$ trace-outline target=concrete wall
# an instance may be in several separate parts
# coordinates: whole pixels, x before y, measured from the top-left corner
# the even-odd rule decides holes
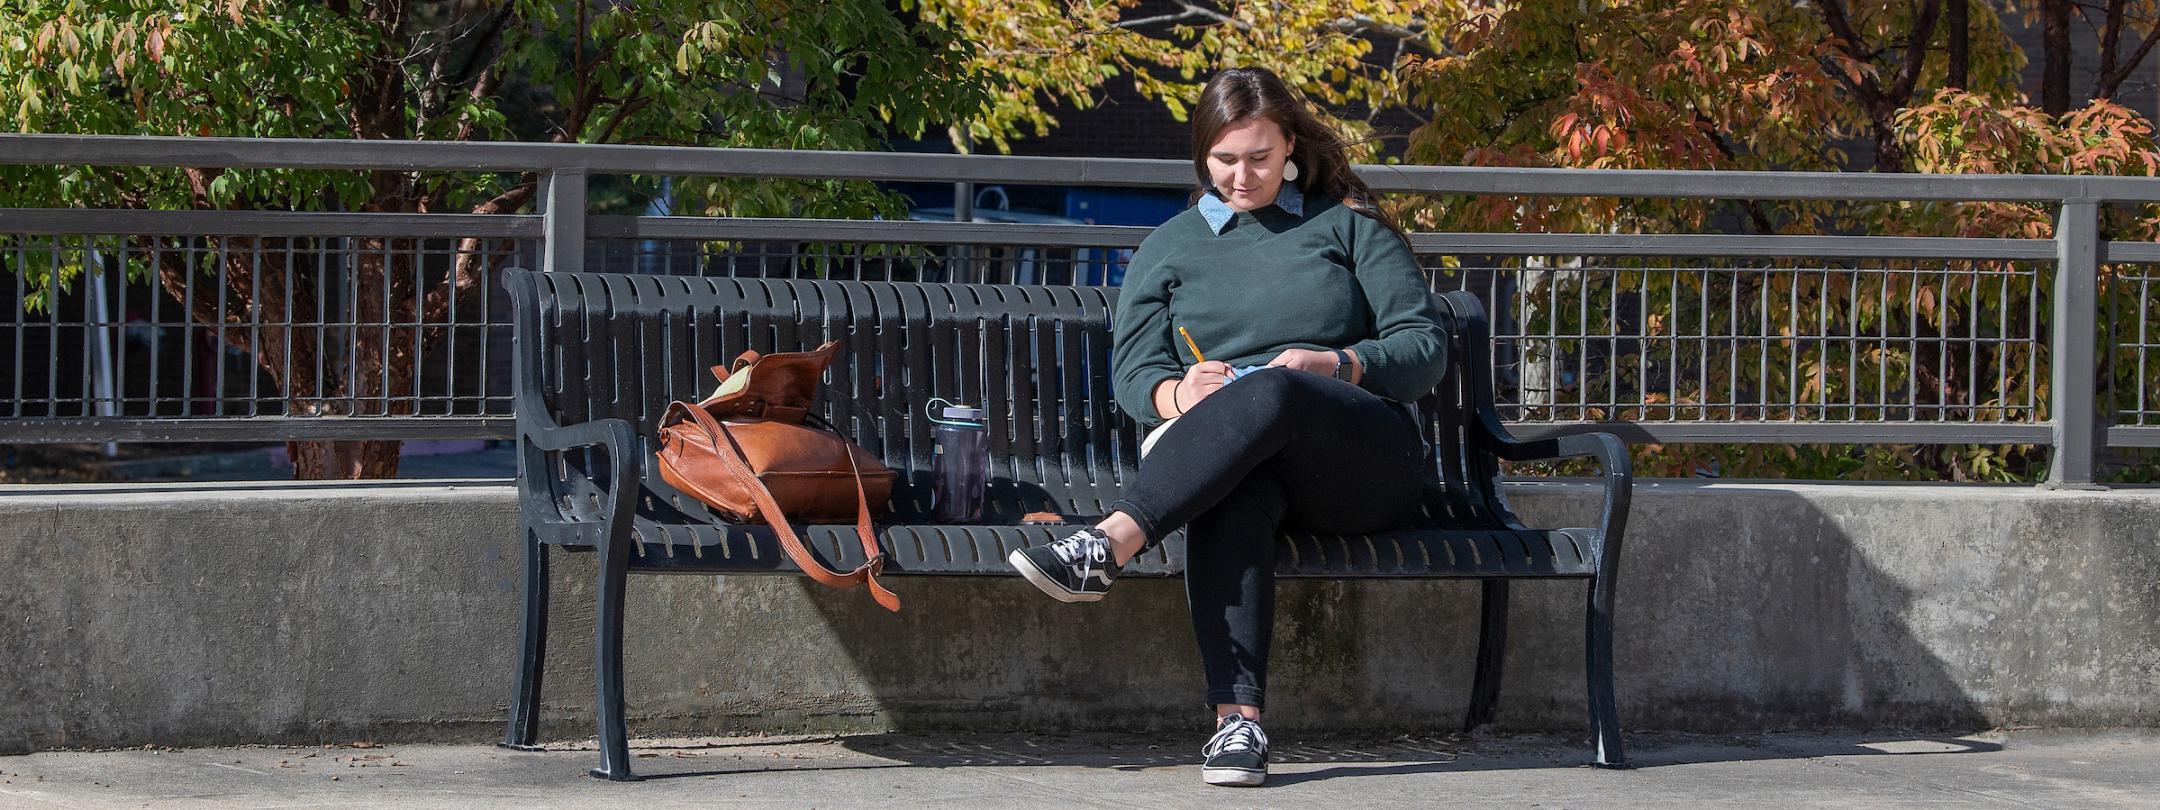
[[[0,488],[0,749],[376,739],[487,739],[497,734],[512,671],[518,551],[514,495],[505,486],[389,483],[361,486]],[[1623,561],[1618,650],[1623,721],[1632,729],[1730,730],[1837,727],[2160,726],[2160,490],[2051,493],[2022,487],[1642,483]],[[1179,581],[1128,581],[1100,606],[1057,605],[1014,578],[894,580],[908,611],[888,616],[859,592],[830,592],[792,577],[633,577],[627,678],[633,733],[766,729],[1190,727],[1198,722],[1201,685]],[[1283,583],[1270,714],[1283,727],[1451,728],[1467,694],[1477,585],[1451,582]],[[1582,729],[1581,583],[1520,583],[1500,725],[1521,729]],[[559,555],[546,731],[557,738],[591,734],[591,555]],[[1581,523],[1596,505],[1588,485],[1516,485],[1510,493],[1532,521]]]

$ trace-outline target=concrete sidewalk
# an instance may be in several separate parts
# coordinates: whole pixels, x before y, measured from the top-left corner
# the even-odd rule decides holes
[[[582,776],[597,757],[589,744],[561,744],[543,753],[523,753],[476,745],[373,745],[47,753],[0,759],[0,807],[338,807],[365,806],[488,807],[1015,807],[1019,806],[1168,807],[1237,806],[1354,808],[1423,806],[1578,807],[1771,806],[2150,807],[2160,792],[2160,736],[2149,732],[1998,732],[1960,737],[1888,734],[1642,735],[1631,737],[1637,769],[1613,772],[1582,767],[1587,752],[1579,742],[1556,736],[1355,738],[1278,736],[1274,777],[1258,790],[1207,787],[1197,778],[1197,739],[1111,735],[858,735],[838,737],[741,737],[635,740],[632,747],[646,782],[610,784]]]

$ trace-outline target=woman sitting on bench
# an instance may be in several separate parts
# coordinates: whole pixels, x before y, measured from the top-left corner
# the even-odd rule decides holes
[[[1209,80],[1192,115],[1198,202],[1150,233],[1132,257],[1114,319],[1113,374],[1117,402],[1150,432],[1138,472],[1104,521],[1056,543],[1012,552],[1009,562],[1051,597],[1071,603],[1100,600],[1126,562],[1181,527],[1187,531],[1185,578],[1217,731],[1204,748],[1203,779],[1210,784],[1259,785],[1267,777],[1267,742],[1259,724],[1273,616],[1275,542],[1284,523],[1319,532],[1355,534],[1402,526],[1417,516],[1430,465],[1418,422],[1407,405],[1429,391],[1446,372],[1445,339],[1426,281],[1402,233],[1374,204],[1371,190],[1351,171],[1342,138],[1319,120],[1280,78],[1262,67],[1227,70]]]

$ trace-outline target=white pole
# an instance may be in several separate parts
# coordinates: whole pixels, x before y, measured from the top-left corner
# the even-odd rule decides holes
[[[90,296],[91,319],[89,343],[95,353],[94,368],[94,386],[98,416],[111,417],[118,415],[114,393],[115,381],[114,360],[112,354],[111,325],[116,320],[108,311],[108,297],[101,253],[93,249],[86,251],[84,271],[91,279],[87,291]],[[117,444],[109,441],[103,445],[104,455],[109,458],[117,457]]]
[[[671,249],[661,255],[662,241],[647,239],[639,243],[637,262],[637,272],[649,274],[667,274],[671,272],[669,265],[675,260]],[[658,195],[650,201],[645,212],[646,216],[671,216],[673,204],[672,177],[663,177]],[[699,258],[693,247],[692,263],[695,268]],[[690,275],[699,275],[702,271],[693,268]]]

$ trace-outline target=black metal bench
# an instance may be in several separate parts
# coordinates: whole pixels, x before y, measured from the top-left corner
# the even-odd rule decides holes
[[[1049,510],[1080,524],[1102,514],[1138,461],[1135,424],[1113,407],[1109,375],[1109,321],[1118,291],[1104,288],[823,281],[513,271],[521,507],[526,553],[521,655],[504,746],[530,748],[535,741],[547,615],[549,548],[598,552],[597,709],[603,778],[632,780],[623,710],[622,639],[627,573],[796,574],[768,528],[724,523],[659,478],[650,447],[662,409],[673,399],[696,399],[710,383],[706,369],[745,350],[799,350],[836,336],[847,340],[825,386],[823,415],[898,472],[892,513],[880,528],[888,575],[1009,575],[1007,551],[1062,538],[1070,526],[1019,525],[1024,514]],[[1440,486],[1429,492],[1423,523],[1373,536],[1284,535],[1277,575],[1322,578],[1454,578],[1483,580],[1481,635],[1467,727],[1491,721],[1500,687],[1510,578],[1574,578],[1590,580],[1586,630],[1588,701],[1597,765],[1621,766],[1624,760],[1614,697],[1611,649],[1614,573],[1632,485],[1625,446],[1607,433],[1522,442],[1510,437],[1494,412],[1483,307],[1467,292],[1439,296],[1453,336],[1453,366],[1437,391],[1419,403],[1436,451]],[[929,517],[930,424],[921,416],[930,397],[982,404],[987,410],[994,479],[982,525],[936,525]],[[1594,456],[1603,470],[1604,498],[1598,526],[1531,530],[1517,519],[1500,493],[1498,459],[1525,460]],[[850,526],[807,526],[804,541],[842,571],[863,561]],[[1178,576],[1184,538],[1179,533],[1126,569],[1130,576]]]

